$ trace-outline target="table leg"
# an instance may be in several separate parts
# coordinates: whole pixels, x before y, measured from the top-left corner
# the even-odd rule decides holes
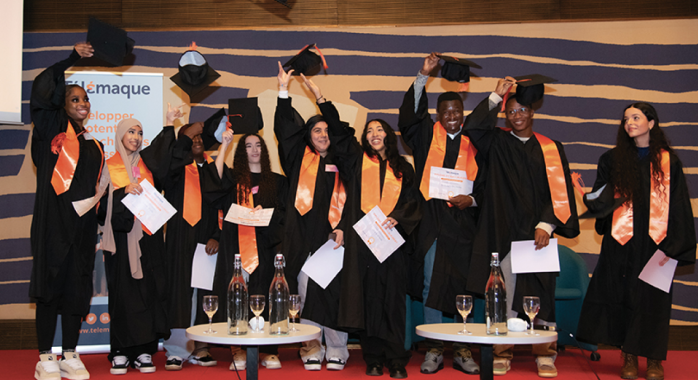
[[[489,344],[480,344],[480,380],[493,380],[493,345]]]
[[[246,374],[246,380],[258,380],[258,372],[259,350],[259,346],[247,346],[246,355],[247,353]]]

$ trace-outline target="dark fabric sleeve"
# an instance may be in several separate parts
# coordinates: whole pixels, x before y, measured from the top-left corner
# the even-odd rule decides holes
[[[340,176],[346,184],[351,180],[355,172],[356,165],[360,162],[363,152],[362,148],[355,137],[355,130],[346,123],[341,121],[338,113],[334,105],[330,102],[320,103],[320,110],[328,125],[329,134],[335,160],[334,161],[339,168]]]
[[[51,141],[58,133],[62,132],[63,124],[61,121],[65,117],[63,108],[65,104],[65,71],[80,59],[80,56],[74,49],[68,58],[49,67],[39,74],[33,81],[30,102],[30,107],[31,117],[34,124],[33,134],[35,139]]]
[[[594,184],[592,188],[592,192],[596,191],[602,187],[608,185],[602,193],[603,198],[597,202],[588,202],[585,195],[585,204],[589,207],[591,206],[590,210],[600,213],[604,210],[605,216],[597,218],[595,225],[595,230],[599,235],[603,235],[612,222],[612,211],[605,210],[613,200],[614,194],[613,189],[614,185],[610,183],[612,150],[609,150],[600,157],[597,167],[597,176]]]
[[[695,263],[696,259],[696,239],[694,223],[694,219],[691,202],[681,161],[675,155],[671,155],[670,193],[669,216],[667,231],[667,235],[659,245],[659,248],[668,256],[679,261],[679,265],[689,265]]]
[[[428,101],[425,89],[419,99],[419,103],[416,114],[414,108],[415,102],[414,95],[414,86],[410,85],[409,90],[404,94],[403,102],[399,109],[398,127],[402,137],[406,144],[413,150],[419,149],[420,144],[423,144],[424,134],[424,129],[434,126],[428,111]]]
[[[134,221],[134,216],[122,202],[122,199],[126,196],[125,192],[125,188],[122,188],[114,190],[113,194],[112,225],[113,232],[130,232],[133,227]]]
[[[422,216],[422,211],[421,206],[423,202],[421,200],[421,194],[416,186],[405,186],[402,190],[397,205],[388,216],[392,217],[398,222],[398,226],[404,234],[405,237],[413,232],[421,220]],[[413,170],[410,166],[408,170]],[[414,176],[414,172],[409,175]]]
[[[200,172],[202,187],[202,196],[203,200],[212,206],[217,209],[223,209],[224,213],[228,211],[224,209],[225,197],[229,195],[234,190],[236,185],[230,170],[226,165],[224,165],[223,172],[223,178],[221,179],[218,174],[215,164],[209,164],[204,166]]]
[[[304,134],[307,132],[304,129],[304,122],[302,118],[292,106],[292,102],[291,98],[284,99],[278,98],[274,121],[274,130],[278,143],[279,158],[282,168],[286,174],[289,174],[297,159],[302,159],[302,154],[297,151],[305,148]]]
[[[174,126],[165,126],[161,131],[153,140],[149,146],[143,149],[140,153],[141,158],[153,175],[155,182],[155,187],[160,190],[171,185],[168,179],[170,168],[170,164],[172,160],[172,151],[175,141]]]
[[[499,106],[491,110],[489,108],[489,96],[480,102],[472,112],[465,118],[463,129],[475,146],[480,154],[487,156],[489,151],[490,146],[494,137],[494,133],[498,119]]]

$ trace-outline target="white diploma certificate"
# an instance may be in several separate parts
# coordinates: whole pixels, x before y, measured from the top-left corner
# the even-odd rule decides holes
[[[547,247],[537,250],[535,248],[535,240],[517,241],[511,243],[511,264],[513,273],[530,273],[553,272],[560,272],[560,266],[558,248],[558,242],[556,238],[551,238]]]
[[[256,227],[264,227],[268,226],[272,217],[274,209],[271,208],[256,210],[244,207],[237,204],[232,204],[225,218],[225,221],[235,224]]]
[[[429,191],[429,197],[446,200],[457,195],[468,195],[472,193],[473,185],[472,180],[469,180],[465,171],[452,169],[448,169],[432,166],[430,174]]]
[[[148,180],[144,179],[140,183],[143,191],[139,195],[129,194],[122,199],[122,203],[138,218],[140,222],[144,225],[153,233],[157,231],[176,213],[176,209],[158,192]]]
[[[389,229],[381,224],[386,220],[386,216],[377,205],[372,210],[356,223],[353,227],[362,240],[381,263],[385,261],[388,257],[404,243],[404,239],[395,228]]]
[[[658,249],[645,266],[639,275],[639,279],[667,293],[669,293],[670,288],[673,281],[674,274],[678,263],[676,259],[669,258],[668,262],[661,266],[658,264],[666,257],[665,253]]]
[[[208,255],[205,250],[206,246],[199,243],[196,247],[192,263],[191,288],[197,288],[211,291],[212,289],[218,254]]]
[[[313,254],[306,261],[301,270],[312,279],[320,286],[324,289],[330,284],[343,267],[344,247],[334,248],[337,244],[334,240],[330,239]]]

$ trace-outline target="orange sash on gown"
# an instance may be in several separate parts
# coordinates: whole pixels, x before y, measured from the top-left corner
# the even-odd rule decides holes
[[[238,224],[238,241],[240,250],[242,265],[244,269],[248,274],[252,274],[257,267],[259,263],[258,251],[257,244],[255,227],[242,225]],[[248,195],[247,199],[238,199],[238,205],[249,208],[255,208],[252,191],[250,191]],[[238,183],[236,194],[239,194],[240,186]]]
[[[107,165],[114,188],[117,189],[125,187],[131,183],[124,164],[119,152],[115,152],[113,156],[107,160]],[[140,173],[140,179],[148,180],[152,184],[154,184],[154,180],[152,174],[141,158],[138,162],[138,166]],[[148,230],[146,226],[141,223],[143,231],[149,235],[153,234]]]
[[[308,211],[312,209],[316,182],[320,159],[319,155],[306,146],[301,166],[295,200],[295,206],[301,216],[305,215]],[[332,197],[328,216],[328,220],[333,229],[337,226],[341,218],[343,208],[346,201],[346,192],[343,184],[339,177],[339,173],[336,171]]]
[[[185,167],[185,181],[183,205],[183,217],[192,227],[196,225],[201,218],[202,195],[201,194],[198,165],[195,161]],[[208,155],[204,153],[204,158],[208,163],[212,163],[213,161]]]
[[[377,157],[371,158],[364,152],[362,166],[361,195],[361,208],[364,213],[368,213],[377,205],[387,217],[393,210],[398,201],[401,190],[402,182],[402,178],[398,179],[395,176],[390,165],[386,161],[386,171],[382,194],[380,191],[380,164]]]
[[[66,132],[57,134],[51,142],[51,149],[54,154],[58,154],[58,158],[53,171],[51,183],[57,195],[65,193],[70,187],[72,183],[80,154],[80,146],[78,136],[84,132],[84,131],[77,135],[70,122],[68,122]],[[97,182],[98,184],[104,162],[104,153],[99,143],[93,139],[101,154],[101,165]]]

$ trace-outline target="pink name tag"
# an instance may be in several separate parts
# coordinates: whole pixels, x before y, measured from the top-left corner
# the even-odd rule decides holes
[[[132,168],[132,174],[134,178],[141,178],[141,175],[140,168],[137,166],[133,167]]]
[[[325,172],[338,172],[338,169],[336,165],[330,164],[326,164]]]
[[[252,186],[251,193],[253,194],[257,194],[259,190],[259,186],[254,186],[253,188]]]

